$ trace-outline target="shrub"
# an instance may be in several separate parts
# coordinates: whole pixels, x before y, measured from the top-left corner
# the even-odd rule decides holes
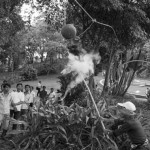
[[[55,104],[57,105],[45,106],[41,106],[39,110],[35,112],[34,111],[34,115],[28,115],[27,120],[26,120],[29,124],[28,130],[24,134],[19,136],[19,139],[17,136],[13,140],[16,146],[16,149],[20,150],[23,149],[25,150],[30,149],[61,150],[61,149],[66,150],[75,150],[88,149],[111,150],[115,150],[114,146],[103,134],[102,128],[99,120],[97,117],[97,115],[93,114],[95,116],[94,118],[90,117],[91,115],[92,110],[93,109],[85,107],[87,108],[80,107],[78,104],[74,104],[69,107]]]
[[[75,102],[79,104],[81,105],[79,106],[83,106],[86,107],[87,99],[87,92],[85,91],[85,87],[83,83],[82,83],[78,85],[72,89],[71,90],[67,95],[64,101],[66,106],[70,106],[71,104]],[[59,78],[60,88],[60,90],[62,94],[63,95],[64,95],[66,90],[67,90],[67,87],[72,79],[72,73],[65,75],[61,75],[57,78]]]
[[[21,72],[21,76],[23,81],[26,81],[37,80],[37,70],[31,65],[29,65],[24,68],[23,69]]]

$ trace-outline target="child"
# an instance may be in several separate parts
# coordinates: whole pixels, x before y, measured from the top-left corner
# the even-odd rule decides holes
[[[134,119],[135,112],[136,108],[134,104],[132,102],[128,101],[129,102],[122,103],[118,103],[117,106],[117,110],[119,117],[119,119],[115,119],[114,121],[114,125],[112,127],[113,130],[111,131],[106,130],[106,132],[116,137],[125,133],[128,135],[130,140],[132,144],[131,145],[131,150],[150,150],[150,147],[148,141],[144,132],[144,130],[141,124],[138,120]],[[111,121],[106,119],[107,120],[104,119],[104,121]],[[117,127],[120,126],[119,128]]]

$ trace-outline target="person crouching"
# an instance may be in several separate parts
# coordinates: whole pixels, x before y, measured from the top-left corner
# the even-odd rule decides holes
[[[149,143],[143,128],[139,120],[136,120],[134,116],[135,114],[136,108],[134,104],[132,102],[128,101],[124,103],[118,103],[117,106],[116,106],[119,117],[119,119],[116,119],[113,121],[114,123],[111,130],[110,131],[106,130],[107,133],[116,137],[121,135],[125,133],[127,134],[131,142],[131,149],[129,150],[150,150],[150,148]],[[109,121],[108,119],[107,121]]]

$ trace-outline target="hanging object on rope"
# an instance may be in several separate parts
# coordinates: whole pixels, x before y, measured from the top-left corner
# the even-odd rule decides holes
[[[76,36],[77,31],[73,24],[67,24],[63,26],[61,32],[62,36],[66,39],[68,40],[71,39],[75,38]]]

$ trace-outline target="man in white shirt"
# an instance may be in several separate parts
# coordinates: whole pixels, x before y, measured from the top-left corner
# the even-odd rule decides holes
[[[3,84],[3,91],[4,92],[0,93],[0,124],[3,130],[1,137],[3,139],[5,138],[9,125],[10,109],[10,105],[12,105],[12,96],[10,92],[10,88],[11,88],[10,84],[6,83],[7,84]]]
[[[30,92],[30,85],[25,85],[24,99],[24,102],[26,102],[22,104],[21,109],[21,116],[24,115],[26,115],[28,113],[29,107],[29,106],[32,102],[33,98],[31,93]]]
[[[20,103],[24,102],[24,93],[22,91],[23,86],[22,83],[18,83],[16,87],[17,89],[17,91],[15,92],[10,93],[12,94],[12,101],[15,107],[11,107],[10,110],[10,117],[12,117],[17,120],[20,118],[21,112],[21,104],[17,105],[15,105],[19,103],[22,102]],[[13,124],[13,125],[12,129],[15,130],[17,129],[17,124]]]

